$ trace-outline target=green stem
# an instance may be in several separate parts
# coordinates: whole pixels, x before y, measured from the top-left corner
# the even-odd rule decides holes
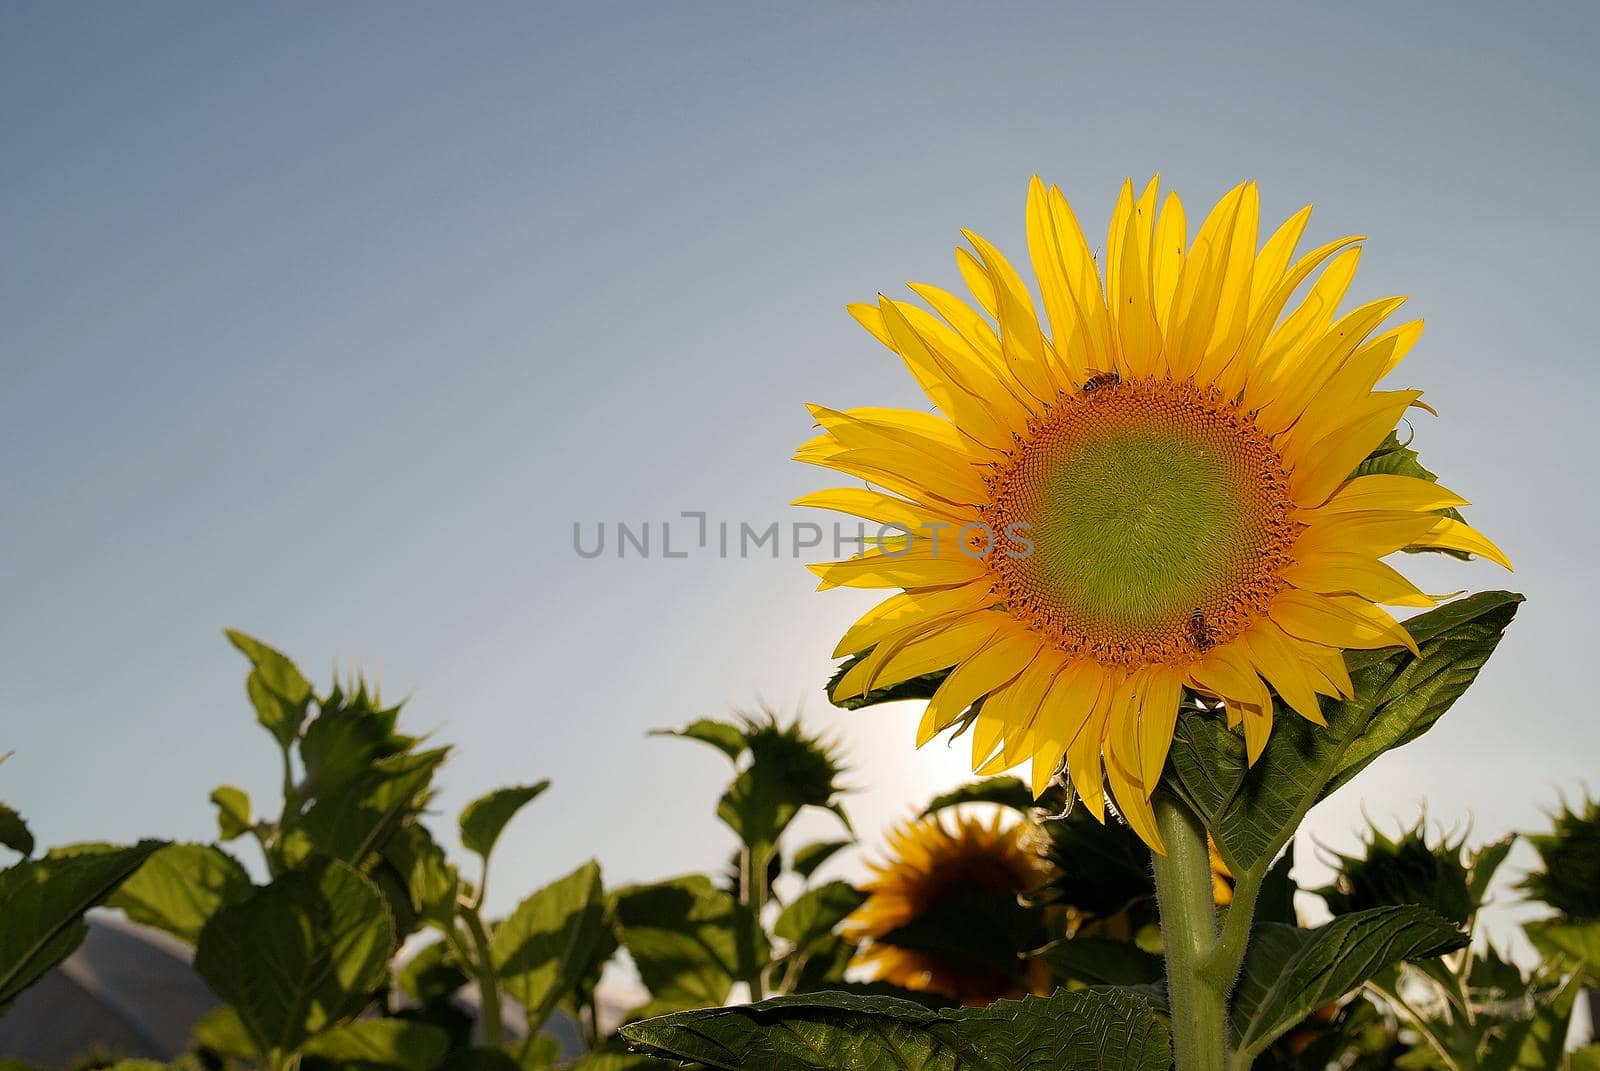
[[[1461,1059],[1462,1054],[1453,1051],[1447,1040],[1439,1034],[1432,1022],[1399,994],[1398,986],[1392,990],[1370,980],[1365,987],[1387,1003],[1398,1017],[1405,1020],[1420,1034],[1451,1071],[1471,1071],[1471,1065]]]
[[[501,1017],[501,996],[498,978],[493,967],[489,937],[477,910],[469,907],[460,912],[471,936],[475,951],[475,955],[462,955],[466,950],[459,947],[459,938],[455,938],[458,953],[469,966],[478,985],[485,1045],[497,1049],[503,1041],[503,1027]],[[536,1032],[542,1024],[528,1023],[529,1030]]]
[[[1247,947],[1263,876],[1252,870],[1236,877],[1231,905],[1227,908],[1218,941],[1201,966],[1208,983],[1215,989],[1225,994],[1230,993],[1237,978]]]
[[[1165,794],[1158,794],[1153,801],[1158,826],[1168,854],[1154,856],[1154,870],[1167,970],[1167,984],[1177,1071],[1224,1071],[1226,1054],[1226,988],[1216,985],[1203,969],[1218,943],[1206,834],[1202,825],[1186,808]]]
[[[769,857],[767,851],[758,852],[747,846],[742,851],[743,870],[741,886],[742,900],[747,908],[752,929],[751,938],[751,949],[759,948],[763,942],[765,934],[762,917],[766,901],[766,880]],[[764,965],[757,963],[748,981],[751,1001],[759,1001],[765,998]]]

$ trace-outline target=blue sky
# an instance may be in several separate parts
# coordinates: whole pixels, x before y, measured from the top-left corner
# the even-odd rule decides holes
[[[803,405],[921,404],[900,366],[849,320],[842,306],[912,279],[953,284],[952,247],[970,226],[1021,256],[1025,183],[1035,171],[1062,185],[1087,221],[1104,220],[1122,177],[1160,171],[1196,211],[1243,177],[1259,180],[1268,216],[1316,203],[1308,244],[1353,231],[1371,236],[1352,299],[1404,292],[1430,326],[1399,377],[1424,388],[1442,416],[1418,424],[1417,445],[1520,567],[1509,580],[1487,564],[1412,562],[1425,590],[1516,586],[1531,599],[1496,661],[1433,735],[1380,762],[1313,815],[1302,843],[1347,847],[1361,819],[1412,820],[1425,799],[1435,820],[1482,838],[1542,824],[1541,812],[1600,768],[1587,646],[1592,626],[1596,369],[1588,312],[1595,292],[1596,11],[1583,5],[1110,6],[750,5],[75,5],[0,3],[0,484],[0,751],[13,749],[0,788],[46,841],[211,835],[207,792],[225,780],[270,798],[276,761],[242,696],[242,664],[219,630],[239,626],[285,649],[324,683],[334,663],[368,667],[391,695],[412,695],[409,722],[457,745],[439,805],[450,816],[480,787],[552,776],[556,785],[501,842],[495,906],[597,854],[613,883],[715,866],[728,846],[711,813],[724,772],[716,753],[644,733],[764,699],[837,731],[857,765],[855,812],[868,837],[963,772],[961,748],[911,752],[915,709],[833,712],[820,694],[834,638],[869,598],[814,591],[796,559],[581,560],[572,550],[572,524],[670,519],[685,509],[758,525],[802,519],[784,504],[827,479],[787,460],[809,429]]]

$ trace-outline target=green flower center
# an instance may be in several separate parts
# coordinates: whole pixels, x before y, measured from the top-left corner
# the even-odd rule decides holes
[[[1286,474],[1271,444],[1235,406],[1222,403],[1217,393],[1182,382],[1126,381],[1065,397],[1040,418],[995,478],[988,521],[1006,538],[989,561],[1006,607],[1066,647],[1111,662],[1138,664],[1192,657],[1239,634],[1281,586],[1276,573],[1286,563],[1296,527],[1290,520]]]

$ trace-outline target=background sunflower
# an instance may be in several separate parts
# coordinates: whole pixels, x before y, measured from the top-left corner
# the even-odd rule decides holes
[[[1041,913],[1024,901],[1049,875],[1048,865],[1028,842],[1025,823],[1004,824],[998,815],[987,823],[969,814],[948,818],[943,812],[905,823],[889,831],[887,859],[869,864],[872,877],[860,886],[867,898],[842,925],[840,933],[860,946],[853,962],[873,978],[908,990],[933,992],[976,1006],[1046,988],[1049,974],[1041,963],[1027,959],[1023,952],[1042,943],[1044,932]]]

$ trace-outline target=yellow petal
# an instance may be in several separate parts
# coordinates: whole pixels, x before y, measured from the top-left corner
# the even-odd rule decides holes
[[[1309,523],[1330,519],[1337,514],[1364,511],[1430,512],[1469,504],[1467,500],[1432,481],[1408,476],[1385,474],[1370,474],[1345,482],[1321,507],[1299,513],[1298,517]]]
[[[1231,232],[1224,279],[1217,297],[1216,314],[1204,358],[1196,374],[1200,382],[1220,381],[1237,356],[1249,325],[1248,313],[1259,221],[1259,191],[1254,182],[1246,184],[1240,198],[1239,209]],[[1230,397],[1237,393],[1238,386],[1224,390]],[[1242,385],[1243,373],[1241,369],[1237,379]]]
[[[1138,716],[1140,740],[1139,752],[1142,766],[1140,773],[1146,796],[1153,792],[1159,781],[1172,741],[1182,695],[1183,674],[1175,667],[1152,667],[1143,682],[1143,691],[1138,697]]]
[[[1307,511],[1300,516],[1310,521],[1310,526],[1300,534],[1291,552],[1297,559],[1323,553],[1361,553],[1375,558],[1383,557],[1412,544],[1436,526],[1437,518],[1431,515],[1390,511],[1362,511],[1324,515],[1317,511]]]
[[[1327,724],[1321,712],[1314,685],[1303,664],[1279,628],[1268,619],[1264,618],[1255,622],[1240,638],[1247,650],[1256,671],[1265,677],[1285,703],[1306,719],[1320,725]]]
[[[954,587],[924,591],[903,592],[882,602],[860,618],[842,637],[835,649],[833,657],[838,658],[866,650],[894,634],[920,624],[930,625],[940,619],[980,609],[993,603],[992,585],[987,579],[981,579],[976,582]]]
[[[1285,639],[1293,650],[1304,660],[1309,672],[1314,672],[1320,680],[1312,682],[1319,692],[1335,697],[1350,698],[1354,696],[1354,689],[1343,654],[1340,650],[1325,645],[1302,640],[1285,634]]]
[[[984,645],[1005,622],[1005,614],[981,611],[967,616],[936,632],[917,636],[901,645],[881,644],[848,671],[835,686],[833,696],[835,700],[864,696],[876,687],[886,688],[913,678],[953,666]]]
[[[975,772],[982,768],[987,760],[994,755],[1003,738],[1005,730],[1004,723],[998,718],[990,715],[987,711],[988,706],[995,700],[992,694],[974,719],[970,731],[972,743],[972,766]]]
[[[1218,202],[1201,226],[1185,259],[1175,295],[1166,347],[1172,375],[1180,379],[1194,374],[1213,352],[1212,341],[1219,333],[1230,329],[1235,315],[1241,315],[1248,302],[1248,277],[1254,258],[1254,215],[1244,206],[1253,198],[1254,184],[1244,183],[1234,188]],[[1249,222],[1248,248],[1240,258],[1235,255],[1242,242],[1236,242],[1242,217]],[[1232,305],[1236,290],[1243,290],[1237,311]]]
[[[1125,183],[1113,214],[1108,237],[1106,279],[1108,309],[1116,329],[1121,371],[1132,376],[1149,376],[1156,371],[1163,346],[1150,289],[1149,254],[1153,229],[1157,181],[1153,178],[1136,202],[1133,196],[1131,181]]]
[[[1165,856],[1167,851],[1156,824],[1153,808],[1137,779],[1124,770],[1118,763],[1107,763],[1106,771],[1110,789],[1118,812],[1128,824],[1150,849],[1158,855]]]
[[[1418,547],[1435,547],[1465,552],[1485,557],[1510,571],[1513,567],[1508,557],[1491,541],[1465,523],[1449,518],[1439,518],[1427,533],[1413,541],[1411,545]]]
[[[1078,385],[1088,378],[1090,369],[1110,369],[1114,362],[1106,308],[1098,268],[1073,211],[1058,187],[1046,188],[1036,176],[1030,185],[1027,218],[1027,241],[1051,328],[1055,351]]]
[[[983,559],[968,556],[957,548],[948,548],[941,554],[913,546],[906,550],[887,553],[875,550],[855,558],[839,561],[808,564],[808,568],[829,587],[837,586],[867,588],[899,587],[906,588],[928,588],[967,584],[989,574]]]
[[[1241,709],[1247,747],[1247,764],[1252,765],[1257,761],[1270,737],[1273,719],[1273,711],[1271,705],[1259,706],[1245,703]]]
[[[1424,321],[1419,319],[1404,324],[1377,338],[1370,345],[1376,347],[1381,345],[1386,348],[1388,359],[1381,375],[1386,375],[1400,363],[1413,347],[1423,331]]]
[[[1242,651],[1229,644],[1210,649],[1201,659],[1190,666],[1189,672],[1191,680],[1202,690],[1223,701],[1231,710],[1245,705],[1270,706],[1270,694]]]
[[[1312,214],[1312,206],[1307,205],[1283,223],[1264,244],[1256,259],[1251,281],[1249,311],[1253,321],[1283,280],[1296,247]]]
[[[1360,462],[1368,456],[1394,428],[1405,411],[1421,393],[1416,391],[1377,392],[1350,413],[1350,422],[1319,440],[1309,448],[1307,457],[1294,460],[1289,479],[1291,497],[1297,506],[1313,508],[1325,502]]]
[[[891,338],[893,349],[899,354],[930,399],[965,433],[987,446],[1001,450],[1009,449],[1012,443],[1012,430],[1006,423],[995,417],[979,396],[962,384],[962,370],[943,360],[915,330],[903,311],[894,302],[880,296],[880,311],[885,328]]]
[[[1106,752],[1108,770],[1119,771],[1135,789],[1132,795],[1145,796],[1141,771],[1143,765],[1140,752],[1140,735],[1138,731],[1138,696],[1148,669],[1141,668],[1125,679],[1119,688],[1108,723]]]
[[[1392,567],[1385,563],[1360,554],[1336,552],[1307,557],[1284,568],[1279,574],[1282,579],[1303,590],[1324,594],[1354,594],[1381,604],[1416,607],[1432,607],[1438,600],[1424,593]]]
[[[1393,297],[1360,306],[1331,326],[1326,332],[1303,349],[1289,355],[1277,371],[1272,390],[1274,396],[1257,415],[1256,422],[1262,431],[1275,436],[1288,429],[1301,418],[1310,404],[1351,357],[1371,331],[1404,302],[1405,298]]]
[[[1169,329],[1171,306],[1184,260],[1187,237],[1185,212],[1177,193],[1169,193],[1158,220],[1152,243],[1151,274],[1151,291],[1160,331],[1164,339]],[[1166,360],[1163,353],[1163,368]]]
[[[997,689],[985,700],[983,710],[984,716],[998,723],[1013,759],[1006,767],[1014,765],[1021,759],[1021,742],[1038,717],[1041,706],[1054,680],[1065,664],[1066,656],[1055,647],[1045,647],[1038,652],[1025,670],[1009,683]],[[974,770],[978,769],[994,748],[991,744],[986,750],[974,742]]]
[[[1122,691],[1123,679],[1112,671],[1102,670],[1104,677],[1092,711],[1066,747],[1066,756],[1073,785],[1079,797],[1093,816],[1103,822],[1105,801],[1101,757],[1110,716]]]
[[[1008,367],[1016,378],[1039,403],[1054,401],[1059,389],[1050,377],[1047,347],[1029,296],[1019,276],[999,251],[979,235],[965,230],[964,235],[977,251],[992,282],[996,298],[1002,353]]]
[[[1261,408],[1273,399],[1282,375],[1297,363],[1295,355],[1314,344],[1323,335],[1355,273],[1361,248],[1344,248],[1361,239],[1351,235],[1315,250],[1294,267],[1260,312],[1241,346],[1241,358],[1248,365],[1243,405],[1248,410]],[[1339,254],[1330,261],[1297,309],[1280,322],[1276,319],[1296,288],[1324,260],[1340,250]]]
[[[956,442],[947,442],[918,427],[916,421],[891,415],[871,415],[874,411],[842,412],[811,404],[812,417],[855,457],[876,468],[894,467],[874,460],[875,455],[891,461],[909,452],[919,470],[937,474],[943,485],[955,494],[943,496],[954,501],[981,503],[987,501],[988,490],[983,478],[989,471],[987,464],[977,461]],[[894,410],[878,410],[877,414],[894,414]],[[928,414],[907,413],[911,417]]]
[[[1363,601],[1324,596],[1290,588],[1279,593],[1268,608],[1271,619],[1290,635],[1334,647],[1354,649],[1374,649],[1392,646],[1403,646],[1418,654],[1416,645],[1409,633],[1384,611]]]
[[[1026,668],[1041,646],[1038,634],[1018,628],[999,630],[985,646],[958,664],[937,690],[928,705],[918,731],[917,746],[921,747],[957,720],[972,703],[1013,679]]]
[[[1033,754],[1033,789],[1036,797],[1042,793],[1069,745],[1087,733],[1103,693],[1111,691],[1111,681],[1106,671],[1092,661],[1080,659],[1068,662],[1055,677],[1032,726]]]
[[[980,406],[1004,427],[1014,432],[1025,430],[1032,411],[1031,396],[1017,383],[1004,363],[969,345],[961,335],[929,312],[910,302],[898,302],[885,299],[883,303],[904,319],[939,369],[963,395],[977,400]],[[895,328],[894,317],[886,312],[886,321],[892,332]],[[952,416],[952,420],[959,426],[961,421]]]

